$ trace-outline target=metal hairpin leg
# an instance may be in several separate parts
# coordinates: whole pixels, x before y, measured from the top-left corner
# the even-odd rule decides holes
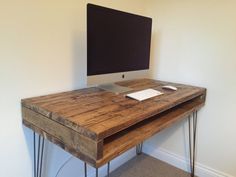
[[[98,168],[96,168],[96,177],[98,177]]]
[[[87,163],[84,162],[84,176],[87,177]]]
[[[88,163],[84,162],[84,176],[87,177],[87,164]],[[110,173],[110,162],[108,162],[107,165],[107,177],[109,177]],[[98,168],[95,168],[96,172],[96,177],[98,177]]]
[[[189,134],[189,147],[190,159],[190,163],[191,177],[194,177],[195,173],[195,163],[196,147],[196,141],[197,125],[197,111],[195,111],[192,116],[192,120],[191,121],[191,116],[188,117]]]
[[[44,138],[42,136],[38,135],[38,141],[36,144],[36,134],[34,131],[33,136],[33,140],[34,146],[33,144],[34,152],[34,177],[41,177],[42,175],[42,167],[43,163],[44,147]],[[37,144],[37,149],[36,147]],[[36,153],[37,151],[37,155]]]
[[[107,165],[107,177],[111,176],[110,175],[110,162],[108,162]]]
[[[139,143],[141,144],[136,145],[136,154],[139,155],[142,153],[142,149],[143,143]]]

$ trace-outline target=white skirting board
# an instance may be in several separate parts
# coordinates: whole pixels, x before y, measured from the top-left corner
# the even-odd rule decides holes
[[[145,153],[156,158],[165,162],[171,165],[181,169],[185,171],[190,171],[189,164],[189,160],[183,157],[173,153],[161,148],[154,148],[149,145],[145,145],[144,143],[143,152]],[[196,163],[195,169],[196,171],[196,175],[200,177],[235,177],[231,175],[225,173],[211,168],[199,163]]]

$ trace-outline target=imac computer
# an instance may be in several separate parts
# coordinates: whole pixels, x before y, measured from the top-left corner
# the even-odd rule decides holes
[[[151,38],[152,20],[151,18],[133,14],[91,4],[87,4],[87,72],[88,80],[92,77],[101,75],[105,77],[110,74],[118,73],[120,78],[124,78],[126,73],[133,72],[133,75],[138,75],[140,71],[148,71],[149,67]],[[109,90],[117,93],[129,91],[129,89],[110,83],[105,83],[104,85],[103,79],[97,79],[100,87],[106,90]],[[117,81],[118,78],[113,76],[112,82]]]

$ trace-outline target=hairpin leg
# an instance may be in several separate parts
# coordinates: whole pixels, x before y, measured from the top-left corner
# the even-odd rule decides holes
[[[197,111],[195,111],[192,116],[192,120],[191,121],[191,116],[188,117],[189,139],[189,147],[190,159],[190,163],[191,177],[194,177],[195,173],[195,164],[196,148],[196,141],[197,125]]]
[[[136,154],[139,155],[142,153],[142,149],[143,143],[139,143],[141,144],[136,145]]]
[[[33,159],[34,177],[41,177],[42,175],[43,158],[44,152],[44,137],[43,137],[39,135],[38,134],[38,138],[36,138],[36,134],[34,131],[33,136],[33,141],[34,155]],[[39,140],[38,141],[38,142],[35,141]],[[37,149],[36,147],[37,145]]]
[[[87,164],[88,163],[84,162],[84,176],[87,177]],[[109,177],[110,173],[110,162],[108,162],[107,165],[107,177]],[[96,177],[98,177],[99,176],[98,171],[99,173],[98,168],[95,168],[96,172]]]
[[[96,168],[96,177],[98,177],[98,168]]]
[[[42,144],[41,149],[40,162],[39,167],[40,165],[39,170],[39,177],[41,177],[42,173],[43,157],[44,153],[44,139],[42,136]]]
[[[33,146],[34,150],[33,148],[34,155],[33,159],[34,163],[33,165],[34,173],[34,177],[36,177],[36,135],[34,131],[33,134],[33,144],[34,148]]]
[[[107,165],[107,177],[109,177],[110,173],[110,162],[108,162]]]
[[[87,177],[87,164],[88,163],[84,162],[84,176]]]

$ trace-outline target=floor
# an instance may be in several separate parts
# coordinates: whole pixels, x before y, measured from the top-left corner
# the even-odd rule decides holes
[[[110,177],[190,177],[190,174],[186,172],[172,166],[166,163],[154,158],[147,155],[143,153],[143,154],[137,156],[127,162],[117,169],[110,174]]]

